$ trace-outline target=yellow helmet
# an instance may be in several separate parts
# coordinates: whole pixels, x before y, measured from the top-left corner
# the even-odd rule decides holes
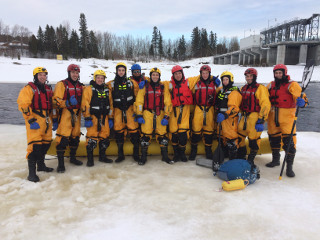
[[[124,62],[120,62],[116,65],[116,69],[118,69],[120,67],[124,67],[127,72],[127,67],[125,63]]]
[[[159,68],[155,67],[151,69],[150,72],[150,77],[152,73],[155,72],[159,73],[160,77],[161,76],[161,72]]]
[[[93,80],[96,81],[96,77],[97,75],[101,75],[105,77],[106,80],[106,77],[107,79],[106,74],[103,70],[96,70],[94,73],[94,75]]]
[[[223,77],[229,77],[231,83],[235,82],[234,81],[234,76],[231,72],[227,71],[224,71],[220,76],[220,77],[222,81]]]
[[[36,67],[33,71],[33,76],[34,76],[38,73],[42,73],[43,72],[47,74],[48,74],[48,72],[46,68],[42,67]]]

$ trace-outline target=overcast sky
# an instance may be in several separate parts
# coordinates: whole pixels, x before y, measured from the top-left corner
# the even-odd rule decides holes
[[[89,30],[100,31],[102,32],[107,31],[120,35],[130,34],[143,37],[147,35],[151,37],[153,26],[157,26],[165,39],[171,38],[174,39],[184,34],[187,39],[189,39],[193,28],[197,26],[217,33],[218,38],[225,36],[228,37],[236,36],[242,38],[251,34],[258,33],[269,25],[271,25],[295,18],[309,18],[314,13],[320,13],[320,5],[319,0],[268,0],[264,1],[254,0],[166,0],[151,1],[145,0],[89,0],[85,1],[65,0],[0,0],[0,19],[3,23],[12,27],[16,24],[26,27],[36,35],[39,25],[44,29],[47,24],[57,27],[60,23],[69,22],[70,27],[78,30],[79,26],[78,21],[81,12],[85,13]]]

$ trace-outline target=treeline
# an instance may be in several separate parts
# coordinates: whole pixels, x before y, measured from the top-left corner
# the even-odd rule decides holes
[[[177,39],[173,40],[164,40],[162,34],[156,26],[153,29],[151,40],[148,36],[143,37],[134,37],[130,35],[118,36],[109,32],[95,32],[88,29],[85,14],[81,13],[79,20],[79,30],[71,29],[68,23],[64,23],[55,28],[52,26],[46,25],[43,29],[40,25],[36,35],[32,34],[28,31],[27,40],[31,57],[55,58],[57,54],[63,55],[64,59],[73,58],[79,59],[83,58],[118,59],[123,59],[146,62],[153,60],[160,60],[164,59],[176,61],[179,60],[185,60],[190,58],[211,56],[237,50],[239,49],[239,41],[237,37],[231,38],[229,41],[226,37],[217,39],[217,34],[212,31],[208,33],[206,29],[195,27],[192,31],[190,41],[186,40],[184,35]],[[22,36],[26,39],[26,33]]]

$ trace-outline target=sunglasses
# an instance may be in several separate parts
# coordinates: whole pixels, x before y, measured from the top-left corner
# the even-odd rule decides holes
[[[141,71],[139,70],[134,70],[133,73],[141,73]]]

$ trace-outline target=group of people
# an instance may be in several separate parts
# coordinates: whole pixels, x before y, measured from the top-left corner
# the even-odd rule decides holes
[[[70,147],[70,163],[81,166],[83,162],[75,158],[80,139],[81,114],[85,119],[86,134],[87,166],[91,168],[94,164],[93,150],[99,145],[99,162],[112,163],[113,161],[106,156],[106,150],[110,143],[110,129],[114,128],[114,135],[118,148],[118,156],[114,162],[120,163],[125,159],[123,148],[126,136],[130,137],[133,147],[133,158],[141,166],[147,162],[148,148],[154,135],[160,146],[162,161],[171,164],[180,161],[184,162],[188,161],[185,151],[190,134],[191,150],[189,160],[195,160],[199,141],[204,140],[206,158],[213,159],[212,146],[215,134],[221,135],[224,154],[231,160],[237,158],[247,159],[252,166],[260,145],[260,136],[264,128],[264,122],[268,120],[268,131],[272,154],[272,161],[265,166],[272,167],[280,165],[280,150],[282,141],[284,150],[288,150],[286,176],[295,177],[292,168],[296,150],[295,128],[292,142],[290,136],[294,120],[296,105],[303,108],[307,102],[306,97],[301,96],[301,88],[297,82],[291,80],[285,65],[279,64],[274,67],[274,79],[267,87],[257,82],[258,72],[253,68],[248,68],[244,73],[247,84],[240,89],[234,85],[234,75],[227,70],[218,77],[213,76],[210,66],[204,64],[200,69],[200,75],[186,78],[182,67],[177,65],[172,68],[172,76],[170,81],[161,81],[161,70],[155,67],[150,70],[149,78],[142,75],[140,64],[134,64],[131,68],[131,76],[127,78],[127,65],[121,62],[116,65],[115,79],[106,83],[106,73],[102,70],[95,71],[89,86],[84,86],[80,81],[80,67],[74,63],[67,67],[68,77],[56,84],[54,91],[47,83],[48,70],[43,67],[36,67],[33,72],[33,82],[29,82],[20,92],[17,102],[25,120],[27,135],[27,154],[29,173],[27,180],[34,182],[40,181],[35,171],[50,172],[54,169],[46,166],[44,160],[52,140],[52,130],[56,132],[56,148],[58,159],[57,173],[65,173],[64,156],[67,147]],[[168,146],[170,140],[174,151],[173,159],[168,157]],[[248,137],[250,152],[247,154],[245,141]]]

